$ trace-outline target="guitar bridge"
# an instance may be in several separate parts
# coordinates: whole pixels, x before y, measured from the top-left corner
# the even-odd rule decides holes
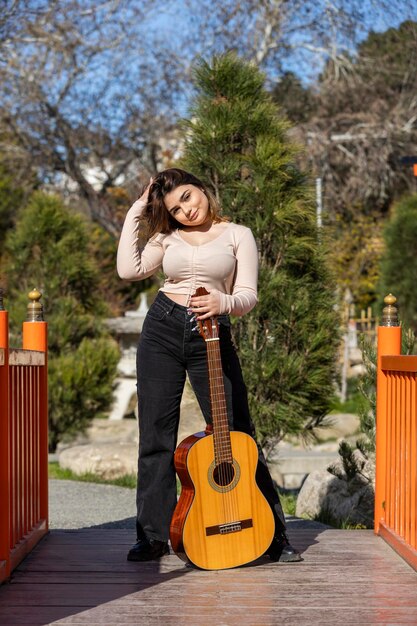
[[[243,530],[240,522],[233,522],[235,523],[231,523],[219,525],[219,530],[220,534],[224,534],[236,532]]]
[[[246,528],[250,528],[253,527],[253,519],[247,519],[245,520],[240,520],[232,522],[221,524],[214,526],[206,527],[206,536],[209,536],[219,534],[227,534],[232,533],[239,532]]]

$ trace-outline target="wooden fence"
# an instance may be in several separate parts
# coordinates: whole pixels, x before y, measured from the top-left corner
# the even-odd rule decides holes
[[[381,536],[413,567],[417,570],[417,379],[417,357],[401,355],[401,328],[398,324],[397,311],[395,305],[396,299],[391,295],[386,297],[382,321],[378,329],[377,398],[376,461],[375,508],[375,532]]]
[[[28,321],[23,323],[23,349],[9,349],[8,313],[3,308],[3,302],[0,295],[0,582],[9,578],[12,571],[48,530],[48,421],[47,398],[47,326],[42,317],[42,306],[39,301],[41,294],[34,289],[29,295],[31,302],[28,307]]]

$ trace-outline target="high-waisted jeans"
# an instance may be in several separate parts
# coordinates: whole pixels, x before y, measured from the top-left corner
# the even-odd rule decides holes
[[[168,540],[170,522],[176,503],[176,479],[174,460],[180,414],[180,403],[187,374],[206,422],[211,424],[211,413],[206,346],[204,340],[194,328],[196,325],[186,307],[178,305],[160,291],[145,319],[138,347],[137,358],[137,370],[139,413],[139,446],[137,504],[137,531],[138,539],[146,537],[163,541]],[[227,315],[219,315],[220,344],[228,418],[230,429],[244,432],[254,437],[254,428],[249,412],[246,390],[239,361],[230,333],[230,321]],[[256,479],[259,487],[271,506],[275,518],[277,531],[285,529],[285,520],[281,505],[260,446]]]

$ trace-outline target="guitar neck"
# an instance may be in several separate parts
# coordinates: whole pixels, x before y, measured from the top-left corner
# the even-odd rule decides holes
[[[227,409],[224,386],[219,340],[218,338],[206,341],[209,377],[212,416],[213,424],[214,446],[216,464],[223,462],[232,463],[233,460],[229,427],[228,422]]]

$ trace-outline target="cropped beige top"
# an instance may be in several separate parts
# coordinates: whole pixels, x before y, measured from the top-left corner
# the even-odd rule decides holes
[[[198,287],[204,287],[210,292],[217,290],[220,295],[220,312],[240,316],[251,310],[257,303],[258,252],[254,238],[249,228],[229,222],[216,238],[199,245],[192,245],[183,238],[179,229],[167,234],[156,234],[141,248],[139,244],[140,216],[145,206],[143,202],[139,200],[132,205],[126,216],[119,243],[117,257],[117,272],[122,279],[133,281],[145,279],[162,268],[166,278],[161,292],[186,295],[191,298]]]

